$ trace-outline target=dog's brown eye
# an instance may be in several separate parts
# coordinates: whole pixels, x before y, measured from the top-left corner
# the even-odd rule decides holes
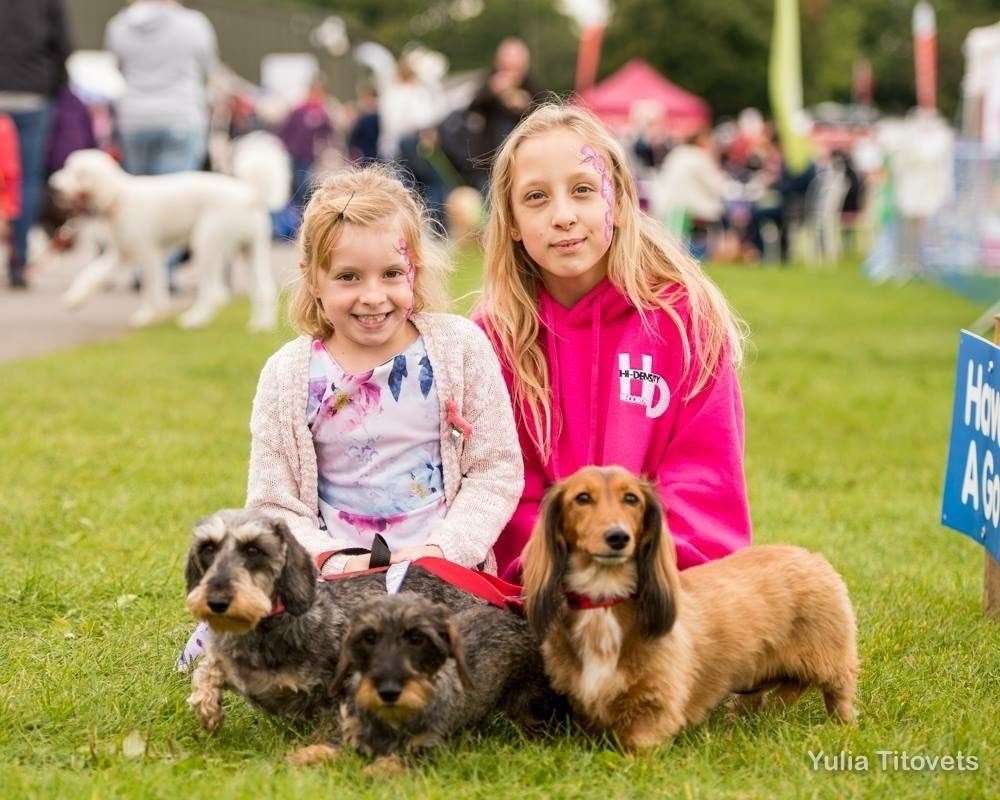
[[[206,542],[201,545],[199,549],[199,553],[203,556],[210,556],[215,554],[217,548],[214,542]]]
[[[261,555],[263,552],[260,548],[254,545],[249,545],[244,548],[245,555],[253,557]]]
[[[574,501],[578,504],[583,505],[589,504],[593,502],[592,496],[587,492],[580,492],[574,497]]]
[[[630,505],[635,505],[639,504],[639,497],[635,494],[631,492],[626,492],[623,497],[623,503]]]
[[[361,633],[359,638],[361,642],[367,645],[374,645],[377,640],[377,634],[375,630],[371,629],[367,629]]]
[[[408,644],[415,646],[421,646],[424,642],[426,638],[424,634],[420,631],[415,629],[412,629],[405,632],[404,637]]]

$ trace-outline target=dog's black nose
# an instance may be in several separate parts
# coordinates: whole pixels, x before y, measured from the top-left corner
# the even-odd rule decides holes
[[[614,528],[606,532],[604,537],[607,544],[612,550],[621,550],[627,546],[631,537],[627,532],[620,528]]]
[[[398,700],[402,693],[402,688],[399,683],[392,681],[388,681],[378,685],[377,691],[381,700],[388,704],[394,703]]]
[[[228,608],[230,604],[230,599],[212,599],[208,601],[208,605],[211,611],[218,614],[224,613]]]

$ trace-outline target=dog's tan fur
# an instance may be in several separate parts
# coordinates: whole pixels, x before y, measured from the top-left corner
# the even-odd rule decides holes
[[[611,732],[627,750],[655,747],[688,726],[700,723],[711,710],[735,692],[750,692],[744,705],[757,706],[769,689],[775,698],[791,703],[805,687],[816,686],[822,690],[828,712],[842,722],[852,722],[858,670],[855,618],[843,580],[822,556],[791,546],[756,546],[678,573],[674,548],[654,488],[621,468],[586,467],[551,489],[544,502],[539,520],[524,553],[525,600],[529,619],[543,640],[543,658],[554,689],[568,695],[575,712],[591,729]],[[571,610],[564,599],[567,591],[585,594],[595,601],[622,600],[609,608]],[[612,551],[604,536],[612,529],[622,529],[630,536],[627,547]]]
[[[434,683],[425,676],[417,674],[407,679],[403,686],[403,691],[397,700],[391,705],[384,703],[380,697],[371,678],[367,676],[362,678],[355,693],[354,700],[357,706],[377,715],[389,724],[399,726],[412,717],[423,712],[434,694]]]
[[[190,613],[197,619],[207,622],[214,631],[221,632],[246,633],[255,628],[258,622],[272,611],[272,601],[254,582],[250,575],[243,573],[233,580],[234,596],[225,614],[214,614],[207,604],[206,582],[200,584],[187,596],[186,605]]]
[[[192,691],[187,701],[203,729],[211,733],[218,729],[224,718],[224,711],[222,705],[222,687],[226,682],[226,671],[211,653],[206,653],[200,664],[196,667],[192,676]]]

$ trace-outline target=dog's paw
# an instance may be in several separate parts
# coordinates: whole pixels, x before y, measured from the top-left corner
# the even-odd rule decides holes
[[[726,720],[731,723],[735,723],[741,718],[761,711],[764,706],[764,691],[749,693],[739,693],[731,695],[726,702]]]
[[[192,329],[204,327],[210,322],[215,315],[217,309],[195,306],[182,313],[178,319],[179,326],[186,329]]]
[[[64,308],[71,310],[76,310],[83,306],[88,298],[89,293],[83,290],[74,290],[72,287],[61,296],[61,302]]]
[[[370,764],[363,768],[363,772],[367,777],[374,778],[386,778],[398,776],[406,773],[406,766],[401,756],[395,755],[383,756],[378,758]]]
[[[855,706],[855,693],[853,689],[847,690],[836,688],[824,688],[823,693],[824,701],[827,712],[833,719],[841,723],[850,725],[857,721],[857,712]]]
[[[224,711],[222,706],[220,693],[207,690],[197,689],[192,692],[187,701],[203,729],[209,733],[214,733],[221,725],[224,719]]]
[[[415,754],[419,754],[437,747],[441,745],[442,741],[441,736],[436,733],[425,732],[417,735],[410,739],[406,746],[408,752]]]
[[[289,753],[286,759],[289,764],[295,766],[310,766],[335,760],[340,756],[342,751],[337,747],[331,744],[315,744],[301,747]]]
[[[129,323],[132,327],[138,328],[145,327],[163,320],[170,311],[165,308],[158,308],[154,306],[143,305],[130,316]]]

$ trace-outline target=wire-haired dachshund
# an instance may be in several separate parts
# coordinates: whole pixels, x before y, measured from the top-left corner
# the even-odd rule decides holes
[[[192,692],[188,700],[203,727],[212,732],[223,722],[222,688],[231,688],[268,712],[294,718],[313,719],[320,715],[335,719],[337,703],[327,692],[335,677],[343,640],[351,621],[374,599],[385,595],[384,574],[365,574],[328,582],[317,582],[317,572],[309,556],[282,522],[253,510],[223,510],[202,520],[194,529],[186,567],[187,607],[195,617],[208,623],[213,634],[206,643],[205,655],[192,674]],[[455,610],[479,605],[481,601],[415,566],[410,567],[401,586]]]
[[[428,751],[458,731],[467,729],[500,710],[515,722],[533,728],[559,711],[559,701],[548,688],[537,643],[523,617],[487,604],[456,612],[411,592],[376,599],[361,611],[349,629],[331,690],[342,698],[339,721],[344,742],[364,755],[377,758],[376,769]],[[298,764],[337,757],[336,747],[306,747],[292,758]]]

